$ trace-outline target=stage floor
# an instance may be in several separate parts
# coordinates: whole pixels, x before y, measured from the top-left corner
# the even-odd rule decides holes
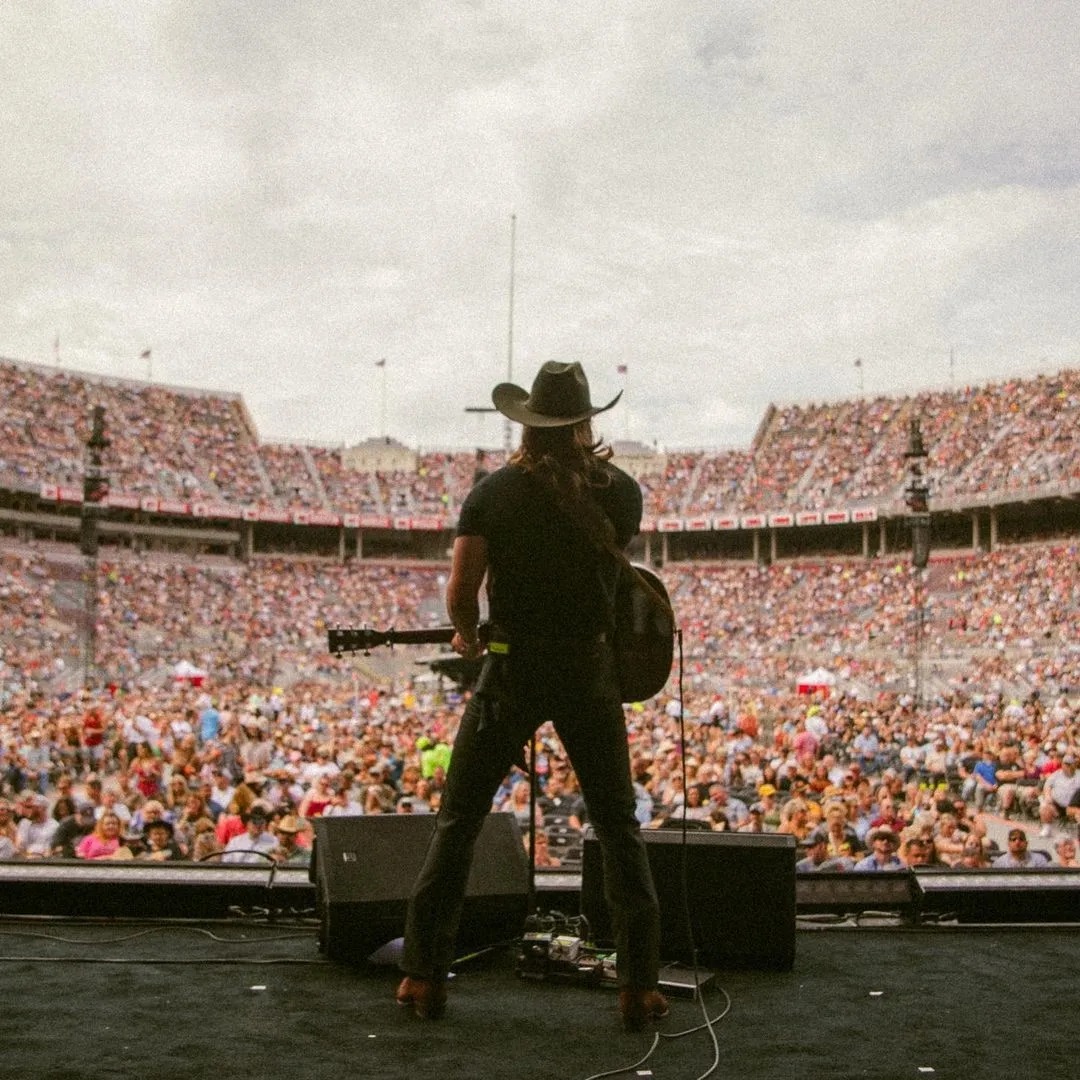
[[[1080,933],[1076,928],[801,928],[797,934],[795,968],[785,973],[721,972],[701,1002],[676,998],[656,1047],[652,1033],[621,1033],[612,989],[518,978],[511,947],[464,965],[452,985],[446,1018],[424,1023],[392,1000],[397,974],[392,968],[357,968],[331,963],[319,954],[312,924],[242,921],[187,923],[11,918],[0,920],[0,1078],[252,1077],[477,1080],[571,1080],[628,1068],[630,1077],[689,1078],[704,1076],[717,1059],[716,1077],[821,1080],[840,1077],[970,1079],[1038,1075],[1041,1080],[1069,1080],[1078,1074],[1077,1010]],[[703,1021],[702,1005],[714,1019],[715,1044]]]

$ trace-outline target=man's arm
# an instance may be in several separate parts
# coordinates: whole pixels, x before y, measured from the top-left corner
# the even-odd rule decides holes
[[[474,658],[480,655],[483,649],[477,638],[477,630],[480,614],[479,594],[487,568],[487,543],[483,537],[474,535],[457,536],[453,549],[451,570],[446,593],[447,612],[456,632],[452,644],[456,652],[468,658]]]

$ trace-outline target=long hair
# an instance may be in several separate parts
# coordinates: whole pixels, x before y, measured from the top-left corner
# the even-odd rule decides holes
[[[524,427],[519,449],[511,456],[510,463],[533,475],[554,493],[557,505],[585,526],[590,535],[601,529],[604,535],[593,535],[593,541],[603,548],[614,537],[614,530],[607,518],[593,509],[589,490],[609,486],[611,478],[604,465],[612,456],[612,449],[594,436],[590,419],[576,424],[550,428]]]
[[[109,839],[105,836],[104,829],[106,819],[115,820],[118,826],[118,830],[122,831],[123,823],[119,816],[115,813],[111,811],[105,811],[98,819],[94,826],[93,833],[101,840]]]

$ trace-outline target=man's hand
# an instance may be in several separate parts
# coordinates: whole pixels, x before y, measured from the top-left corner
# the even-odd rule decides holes
[[[459,631],[455,631],[451,644],[453,650],[466,659],[475,659],[483,655],[484,647],[474,633],[468,641]]]

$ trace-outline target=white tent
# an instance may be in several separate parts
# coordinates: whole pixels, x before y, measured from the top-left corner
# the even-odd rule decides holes
[[[828,694],[836,684],[836,676],[826,669],[820,667],[805,673],[798,678],[796,685],[797,693],[802,694],[824,693]]]
[[[174,666],[173,677],[175,682],[186,682],[196,687],[201,687],[206,679],[207,672],[186,660],[182,660]]]

